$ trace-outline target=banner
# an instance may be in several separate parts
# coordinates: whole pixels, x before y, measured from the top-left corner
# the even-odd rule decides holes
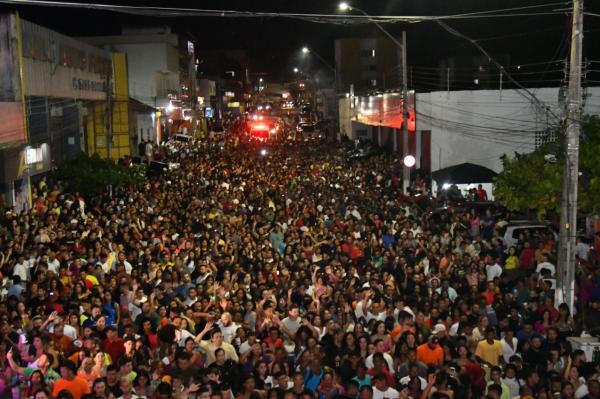
[[[17,21],[15,15],[9,14],[2,14],[0,17],[0,115],[2,115],[2,123],[0,123],[0,148],[21,144],[25,142],[25,131],[22,99],[20,83],[17,26]]]

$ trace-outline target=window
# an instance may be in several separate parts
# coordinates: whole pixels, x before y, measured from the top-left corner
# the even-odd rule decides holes
[[[377,70],[377,66],[373,64],[374,65],[369,65],[368,68],[369,71],[375,71]]]
[[[371,51],[371,56],[374,57],[376,56],[376,51],[377,50],[373,49]]]
[[[377,86],[377,81],[378,80],[374,79],[372,81],[371,79],[371,84],[373,87]]]
[[[542,131],[539,131],[535,132],[535,147],[536,149],[543,145],[554,142],[557,140],[557,134],[556,130],[546,130]]]

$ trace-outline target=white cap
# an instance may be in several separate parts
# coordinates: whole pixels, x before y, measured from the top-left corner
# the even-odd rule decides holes
[[[446,330],[446,326],[440,323],[435,325],[433,330],[433,334],[438,334],[436,333],[445,332]]]

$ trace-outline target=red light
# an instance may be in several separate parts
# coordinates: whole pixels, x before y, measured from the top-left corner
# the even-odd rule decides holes
[[[253,131],[254,130],[268,130],[268,127],[266,125],[262,124],[256,124],[252,126]]]

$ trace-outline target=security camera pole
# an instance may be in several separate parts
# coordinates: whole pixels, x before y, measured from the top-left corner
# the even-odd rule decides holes
[[[569,77],[567,100],[566,140],[566,148],[560,221],[560,235],[557,284],[557,288],[562,292],[562,299],[558,296],[559,300],[566,303],[571,311],[574,312],[575,256],[577,225],[577,203],[579,168],[579,138],[581,130],[582,102],[581,74],[583,25],[583,0],[573,0],[573,12]]]

